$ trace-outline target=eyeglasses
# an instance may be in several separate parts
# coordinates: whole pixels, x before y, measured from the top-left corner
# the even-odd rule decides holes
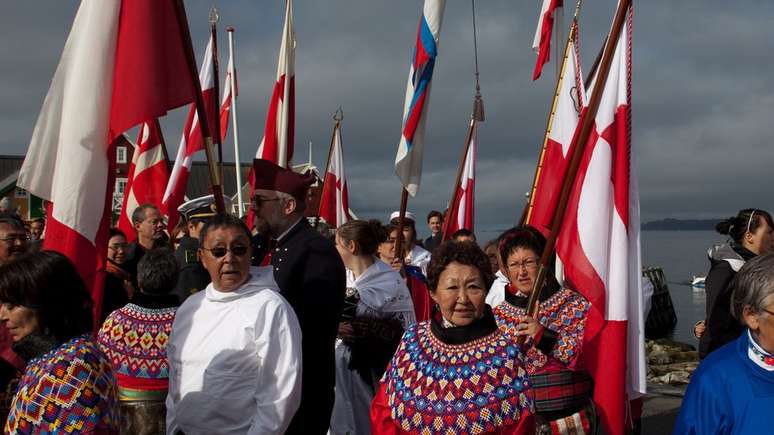
[[[774,316],[774,312],[771,311],[765,308],[762,308],[762,310],[770,315]]]
[[[511,269],[521,270],[523,268],[527,270],[534,270],[538,264],[537,259],[533,258],[525,260],[521,262],[515,262],[508,264],[508,268]]]
[[[22,242],[22,243],[30,240],[29,236],[25,234],[18,234],[14,235],[10,235],[4,238],[0,239],[0,241],[12,244],[16,241]]]
[[[201,249],[208,251],[216,258],[221,258],[225,256],[227,252],[231,252],[235,256],[243,256],[248,252],[249,248],[245,246],[234,246],[230,248],[221,247],[211,248],[212,249],[202,247]]]
[[[259,206],[263,203],[268,202],[278,201],[282,198],[276,197],[270,198],[266,198],[258,196],[254,196],[253,201],[254,203]]]

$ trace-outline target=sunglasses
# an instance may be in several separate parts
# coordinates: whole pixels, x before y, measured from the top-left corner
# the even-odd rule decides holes
[[[246,254],[249,250],[249,248],[245,246],[235,246],[230,248],[221,247],[211,248],[212,249],[202,247],[201,249],[208,251],[216,258],[221,258],[225,256],[229,251],[235,256],[241,257]]]

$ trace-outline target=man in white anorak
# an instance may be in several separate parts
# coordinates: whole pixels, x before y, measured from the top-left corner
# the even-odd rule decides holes
[[[280,295],[271,267],[251,267],[251,233],[242,221],[230,215],[217,215],[206,223],[200,234],[199,257],[213,280],[204,290],[190,296],[177,311],[167,351],[170,365],[169,390],[167,401],[167,434],[245,434],[283,434],[300,404],[302,367],[301,332],[297,318],[288,302]]]

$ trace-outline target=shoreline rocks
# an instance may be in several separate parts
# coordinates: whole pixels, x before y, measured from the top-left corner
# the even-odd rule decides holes
[[[648,383],[677,386],[685,386],[689,383],[691,375],[698,365],[699,361],[698,353],[694,346],[666,339],[659,339],[655,340],[646,340],[645,345],[648,363],[647,376]]]

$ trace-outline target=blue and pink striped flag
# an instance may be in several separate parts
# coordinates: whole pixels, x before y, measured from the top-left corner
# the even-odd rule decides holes
[[[405,100],[401,137],[395,161],[395,172],[408,192],[414,197],[417,193],[421,179],[424,133],[424,128],[429,100],[430,87],[436,59],[440,32],[445,4],[445,0],[424,0],[423,14],[420,20],[416,44],[409,75]]]

